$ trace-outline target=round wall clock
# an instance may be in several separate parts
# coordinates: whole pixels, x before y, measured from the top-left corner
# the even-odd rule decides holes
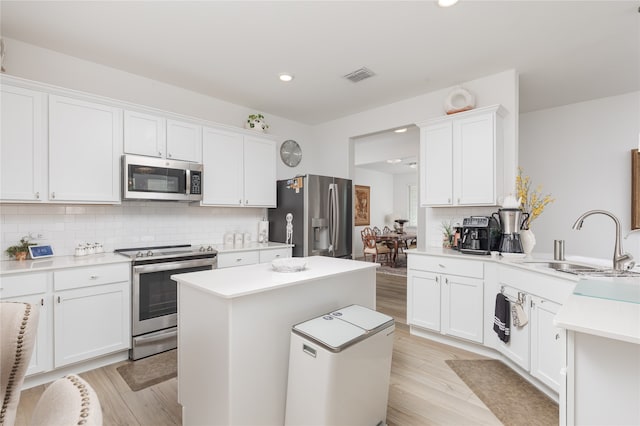
[[[299,145],[296,141],[292,140],[287,140],[282,143],[280,149],[280,155],[282,160],[286,165],[290,167],[294,167],[298,165],[302,158],[302,153],[301,149]]]

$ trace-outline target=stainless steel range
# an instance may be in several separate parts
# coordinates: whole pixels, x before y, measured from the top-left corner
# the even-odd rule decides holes
[[[120,249],[114,251],[132,259],[132,348],[129,355],[134,360],[172,349],[177,348],[177,283],[170,279],[170,275],[213,269],[217,268],[217,252],[211,246],[195,248],[190,245],[175,245],[169,246]]]

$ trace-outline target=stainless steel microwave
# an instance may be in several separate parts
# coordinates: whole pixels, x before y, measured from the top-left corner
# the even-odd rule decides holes
[[[123,200],[149,200],[172,201],[195,201],[202,200],[202,177],[203,169],[202,164],[132,155],[123,155],[122,160],[123,194]]]

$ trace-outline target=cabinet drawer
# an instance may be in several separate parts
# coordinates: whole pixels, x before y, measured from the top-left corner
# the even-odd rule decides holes
[[[452,275],[455,275],[482,279],[484,276],[484,262],[478,261],[465,260],[434,256],[409,255],[408,262],[408,269],[412,269]]]
[[[241,252],[219,253],[218,256],[218,268],[223,268],[239,266],[255,264],[259,263],[259,255],[258,251],[245,251]]]
[[[130,281],[130,265],[127,263],[118,264],[95,266],[82,268],[54,271],[54,291],[93,286],[126,281]]]
[[[22,274],[10,276],[4,276],[0,277],[0,298],[4,299],[41,293],[45,293],[47,289],[47,283],[48,273],[38,273],[34,274]]]
[[[260,250],[259,255],[260,263],[268,263],[275,259],[282,258],[286,258],[291,257],[291,248],[282,248],[278,249]]]

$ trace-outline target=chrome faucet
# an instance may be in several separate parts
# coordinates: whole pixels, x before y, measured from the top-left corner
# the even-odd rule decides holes
[[[634,261],[632,255],[628,253],[623,253],[622,247],[621,226],[617,217],[608,211],[600,210],[592,210],[586,212],[579,217],[573,225],[571,229],[577,230],[581,229],[585,218],[594,214],[601,214],[610,217],[615,222],[616,230],[616,234],[613,258],[613,271],[624,271],[624,264]]]

